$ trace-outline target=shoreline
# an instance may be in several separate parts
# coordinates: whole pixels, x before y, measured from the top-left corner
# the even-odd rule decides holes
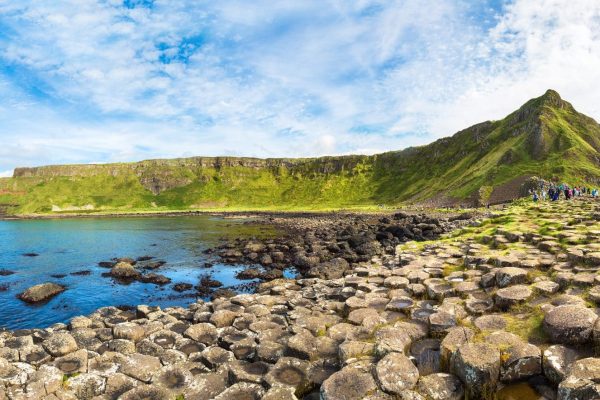
[[[30,214],[0,215],[0,221],[69,219],[90,218],[152,217],[204,216],[220,216],[224,218],[236,218],[277,217],[294,218],[317,217],[346,216],[388,216],[398,212],[402,212],[413,215],[418,214],[426,214],[432,216],[442,216],[449,217],[466,213],[481,213],[482,208],[447,208],[409,207],[405,208],[399,207],[379,209],[364,209],[306,210],[186,210],[130,212],[66,213],[40,214]]]

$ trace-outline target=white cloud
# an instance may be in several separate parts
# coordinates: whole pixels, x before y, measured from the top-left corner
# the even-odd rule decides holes
[[[6,171],[0,171],[0,178],[5,177],[12,177],[13,173],[13,170],[8,170]]]
[[[439,0],[434,7],[426,7],[418,0],[305,1],[301,2],[241,1],[154,1],[154,8],[125,8],[120,1],[40,1],[10,0],[0,3],[0,26],[7,28],[0,37],[0,119],[0,168],[66,162],[119,161],[191,155],[300,156],[386,151],[428,142],[484,120],[501,118],[527,100],[552,87],[590,116],[600,116],[600,105],[594,83],[600,81],[600,3],[593,0],[517,0],[506,6],[501,16],[462,0]]]

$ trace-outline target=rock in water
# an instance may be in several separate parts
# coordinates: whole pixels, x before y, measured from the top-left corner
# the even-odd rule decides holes
[[[43,283],[31,287],[26,290],[22,293],[18,295],[18,298],[28,303],[36,303],[44,301],[49,299],[66,290],[66,287],[53,283]]]
[[[132,264],[124,262],[118,262],[111,270],[110,275],[116,278],[125,279],[135,279],[139,278],[140,274],[133,266]]]

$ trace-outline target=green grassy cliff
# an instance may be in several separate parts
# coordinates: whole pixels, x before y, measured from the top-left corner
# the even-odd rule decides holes
[[[540,97],[533,99],[502,120],[478,124],[428,145],[370,156],[347,156],[304,159],[265,159],[222,157],[203,157],[98,165],[71,165],[16,169],[13,178],[0,179],[0,208],[11,214],[26,214],[60,212],[120,212],[204,209],[314,209],[368,207],[381,204],[392,205],[409,202],[417,203],[448,204],[504,201],[517,196],[520,183],[528,177],[534,175],[549,179],[555,178],[575,184],[596,184],[600,178],[600,126],[594,120],[579,113],[555,92],[550,90]]]

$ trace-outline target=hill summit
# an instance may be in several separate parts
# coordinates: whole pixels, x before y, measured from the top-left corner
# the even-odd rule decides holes
[[[578,112],[554,90],[548,90],[544,95],[529,101],[502,120],[482,122],[427,145],[370,156],[363,155],[291,159],[268,159],[225,157],[199,157],[111,164],[50,166],[31,168],[16,168],[13,178],[0,179],[0,203],[8,213],[21,214],[80,211],[126,211],[212,209],[307,209],[340,208],[407,203],[424,203],[434,205],[479,204],[503,202],[519,196],[522,184],[533,176],[579,184],[597,185],[600,179],[600,125],[592,119]]]

